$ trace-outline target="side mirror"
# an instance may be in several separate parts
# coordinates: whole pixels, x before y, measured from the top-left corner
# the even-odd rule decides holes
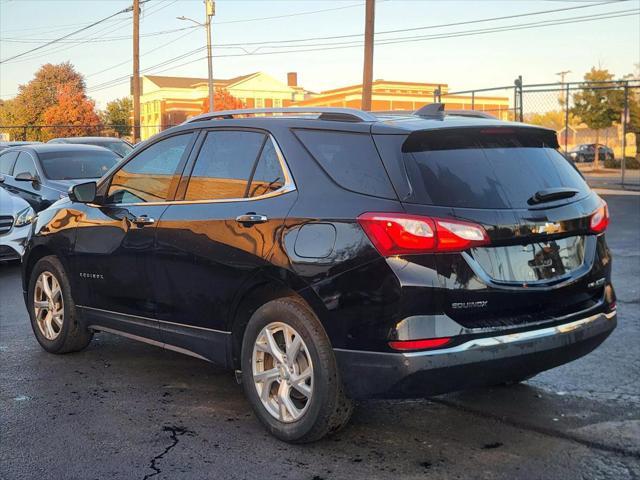
[[[83,203],[91,203],[95,201],[97,192],[97,186],[96,182],[92,181],[75,185],[69,188],[68,194],[71,201]]]
[[[16,181],[33,182],[39,182],[38,178],[33,176],[31,173],[27,172],[22,172],[17,174],[14,178]]]

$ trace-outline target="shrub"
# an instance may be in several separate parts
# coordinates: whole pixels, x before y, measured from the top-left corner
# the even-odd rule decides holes
[[[625,162],[625,166],[627,169],[636,170],[640,169],[640,162],[637,157],[626,157]],[[605,168],[613,168],[617,169],[621,168],[621,159],[606,159],[605,164]]]

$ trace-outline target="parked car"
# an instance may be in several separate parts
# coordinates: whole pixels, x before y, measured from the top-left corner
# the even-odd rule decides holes
[[[216,112],[196,117],[149,140],[100,180],[76,185],[65,200],[39,214],[23,263],[23,287],[34,333],[44,350],[57,354],[85,349],[95,332],[114,333],[193,356],[235,370],[256,415],[272,434],[288,442],[310,442],[340,428],[349,420],[353,399],[430,396],[461,389],[519,381],[587,354],[605,340],[616,326],[615,294],[611,281],[611,257],[604,235],[609,219],[606,203],[591,190],[576,169],[558,153],[555,132],[540,127],[444,113],[440,104],[403,116],[379,116],[352,109],[315,109],[306,116],[304,108]],[[290,113],[283,116],[262,116],[265,112]]]
[[[0,262],[20,259],[24,252],[25,244],[29,236],[31,229],[31,223],[35,216],[35,212],[31,206],[25,201],[19,197],[11,194],[3,188],[0,188]]]
[[[121,158],[126,156],[134,148],[132,144],[123,139],[115,137],[67,137],[63,138],[56,138],[51,140],[47,143],[79,144],[99,146],[108,149],[117,154]]]
[[[570,150],[568,154],[573,161],[577,163],[590,163],[595,161],[595,144],[581,144]],[[606,160],[614,160],[614,153],[612,149],[604,145],[599,145],[599,160],[603,162]]]
[[[0,151],[2,151],[8,148],[15,146],[22,146],[36,144],[42,143],[43,142],[31,141],[2,141],[4,142],[0,142]]]
[[[40,144],[15,147],[0,152],[0,187],[5,189],[23,198],[37,211],[42,210],[61,198],[66,197],[68,189],[71,185],[91,179],[97,179],[117,163],[121,158],[105,148],[85,145],[68,145]]]

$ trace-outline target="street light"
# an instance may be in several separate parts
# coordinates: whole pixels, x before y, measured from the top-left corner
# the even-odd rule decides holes
[[[212,58],[211,29],[211,22],[212,18],[215,14],[215,2],[212,0],[204,0],[206,8],[206,16],[205,23],[202,23],[190,18],[183,16],[177,17],[178,20],[184,20],[192,22],[199,26],[206,28],[207,46],[208,74],[209,111],[210,112],[214,112],[214,85],[213,81]]]

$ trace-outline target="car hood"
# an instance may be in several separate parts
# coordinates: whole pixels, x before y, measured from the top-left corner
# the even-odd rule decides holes
[[[0,215],[11,215],[15,217],[15,214],[30,206],[26,201],[19,197],[10,193],[6,190],[0,186]]]

